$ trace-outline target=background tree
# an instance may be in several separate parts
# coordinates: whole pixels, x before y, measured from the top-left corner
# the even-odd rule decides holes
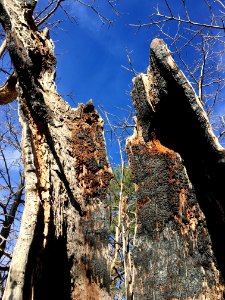
[[[12,255],[12,251],[18,236],[19,226],[24,203],[23,198],[24,181],[23,170],[21,160],[20,137],[21,139],[20,126],[16,120],[17,116],[17,110],[16,106],[11,104],[2,109],[2,119],[5,118],[1,125],[0,142],[0,191],[1,197],[0,206],[1,210],[0,217],[1,222],[0,243],[0,276],[1,274],[0,283],[0,297],[2,297],[7,277]]]
[[[133,265],[132,264],[132,253],[134,237],[135,215],[135,201],[136,199],[131,174],[128,165],[126,150],[125,151],[126,138],[134,127],[132,123],[133,115],[133,110],[130,108],[126,111],[127,115],[122,118],[122,119],[115,115],[106,111],[102,106],[100,111],[106,120],[105,128],[104,132],[108,137],[109,144],[116,144],[119,154],[120,162],[121,163],[113,166],[113,177],[110,183],[110,225],[109,248],[109,254],[111,258],[111,295],[114,300],[124,299],[128,299],[131,288],[129,282],[131,282]]]
[[[112,272],[112,282],[111,289],[115,299],[126,297],[130,290],[129,281],[131,281],[132,275],[132,270],[133,266],[131,262],[134,235],[135,221],[135,214],[136,196],[134,190],[131,174],[129,167],[125,165],[122,173],[121,165],[115,166],[114,173],[113,171],[114,176],[110,183],[110,230],[111,234],[109,240],[110,253],[112,257],[112,262],[111,266]]]

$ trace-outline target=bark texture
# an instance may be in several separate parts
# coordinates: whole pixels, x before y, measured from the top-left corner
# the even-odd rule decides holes
[[[137,205],[136,212],[137,216],[136,233],[134,249],[134,299],[223,299],[224,284],[222,276],[225,270],[224,257],[225,250],[221,240],[224,229],[224,195],[222,182],[225,176],[225,153],[213,133],[202,106],[189,82],[174,62],[167,47],[163,41],[156,39],[151,44],[150,66],[147,74],[142,74],[134,79],[134,88],[132,95],[137,114],[137,128],[132,137],[128,139],[127,144],[128,156],[137,194]]]
[[[103,121],[95,110],[91,101],[85,105],[81,105],[76,109],[71,109],[68,104],[63,101],[57,93],[54,82],[55,72],[54,68],[55,62],[52,43],[46,30],[39,32],[33,23],[32,14],[36,1],[8,1],[0,1],[0,19],[6,33],[8,47],[15,70],[18,83],[17,87],[19,103],[19,111],[23,134],[22,143],[26,185],[26,202],[21,225],[21,231],[14,252],[3,300],[20,300],[33,299],[38,300],[61,299],[110,299],[109,292],[110,280],[107,259],[108,233],[108,207],[107,197],[109,182],[112,176],[106,156],[105,143],[102,129]]]

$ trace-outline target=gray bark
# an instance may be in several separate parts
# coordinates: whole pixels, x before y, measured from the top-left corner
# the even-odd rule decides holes
[[[20,233],[13,255],[3,300],[47,299],[110,299],[109,290],[110,280],[107,259],[108,231],[108,189],[111,173],[106,156],[105,143],[102,129],[103,121],[95,110],[92,101],[85,105],[81,105],[76,109],[71,109],[68,104],[63,101],[57,93],[54,81],[55,73],[54,67],[55,61],[52,42],[49,37],[47,29],[40,33],[35,26],[32,17],[35,1],[15,1],[9,0],[0,2],[0,19],[6,33],[7,45],[15,70],[16,76],[18,81],[17,88],[19,102],[19,113],[22,126],[22,143],[26,185],[26,198]]]
[[[137,128],[132,137],[128,139],[127,144],[128,155],[137,193],[136,223],[136,233],[134,251],[134,283],[133,299],[223,299],[224,283],[222,276],[224,272],[224,257],[225,249],[221,241],[224,230],[224,196],[222,180],[225,176],[225,153],[213,133],[208,120],[200,102],[189,82],[174,62],[167,47],[163,41],[156,39],[151,44],[150,66],[147,74],[142,74],[134,79],[134,88],[132,95],[137,114]]]

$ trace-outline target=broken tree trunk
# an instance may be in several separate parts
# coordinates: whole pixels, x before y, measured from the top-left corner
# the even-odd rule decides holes
[[[76,109],[71,109],[68,104],[63,101],[57,93],[54,81],[55,76],[53,46],[46,29],[42,32],[38,31],[33,22],[32,14],[36,1],[20,1],[6,0],[0,2],[0,19],[7,36],[7,46],[16,72],[20,119],[22,126],[22,146],[26,186],[26,199],[20,234],[14,251],[3,300],[19,300],[82,299],[109,299],[109,289],[110,283],[109,270],[107,262],[108,226],[109,220],[107,204],[107,197],[109,182],[112,176],[106,156],[104,136],[102,131],[103,121],[95,110],[92,101],[85,105],[81,105]]]
[[[137,114],[137,128],[132,137],[128,139],[127,144],[130,165],[134,180],[137,194],[136,223],[136,233],[134,249],[134,276],[133,280],[134,288],[133,295],[134,299],[223,299],[225,267],[225,247],[222,241],[225,228],[224,210],[225,206],[223,184],[225,176],[225,153],[213,133],[201,104],[193,89],[184,75],[179,69],[172,58],[168,49],[163,41],[156,39],[151,43],[150,67],[147,75],[142,74],[134,79],[134,88],[132,95]]]

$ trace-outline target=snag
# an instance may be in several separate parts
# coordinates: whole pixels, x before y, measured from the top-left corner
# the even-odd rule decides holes
[[[134,251],[134,276],[133,280],[134,288],[133,295],[134,299],[223,299],[224,286],[222,277],[225,273],[225,249],[221,241],[221,234],[225,231],[223,181],[225,177],[225,153],[213,133],[206,115],[199,100],[189,82],[174,61],[165,43],[161,40],[156,39],[151,43],[150,66],[147,74],[141,74],[134,79],[134,88],[132,95],[137,114],[137,128],[134,133],[127,141],[127,148],[130,165],[137,191],[136,226],[136,233]]]

